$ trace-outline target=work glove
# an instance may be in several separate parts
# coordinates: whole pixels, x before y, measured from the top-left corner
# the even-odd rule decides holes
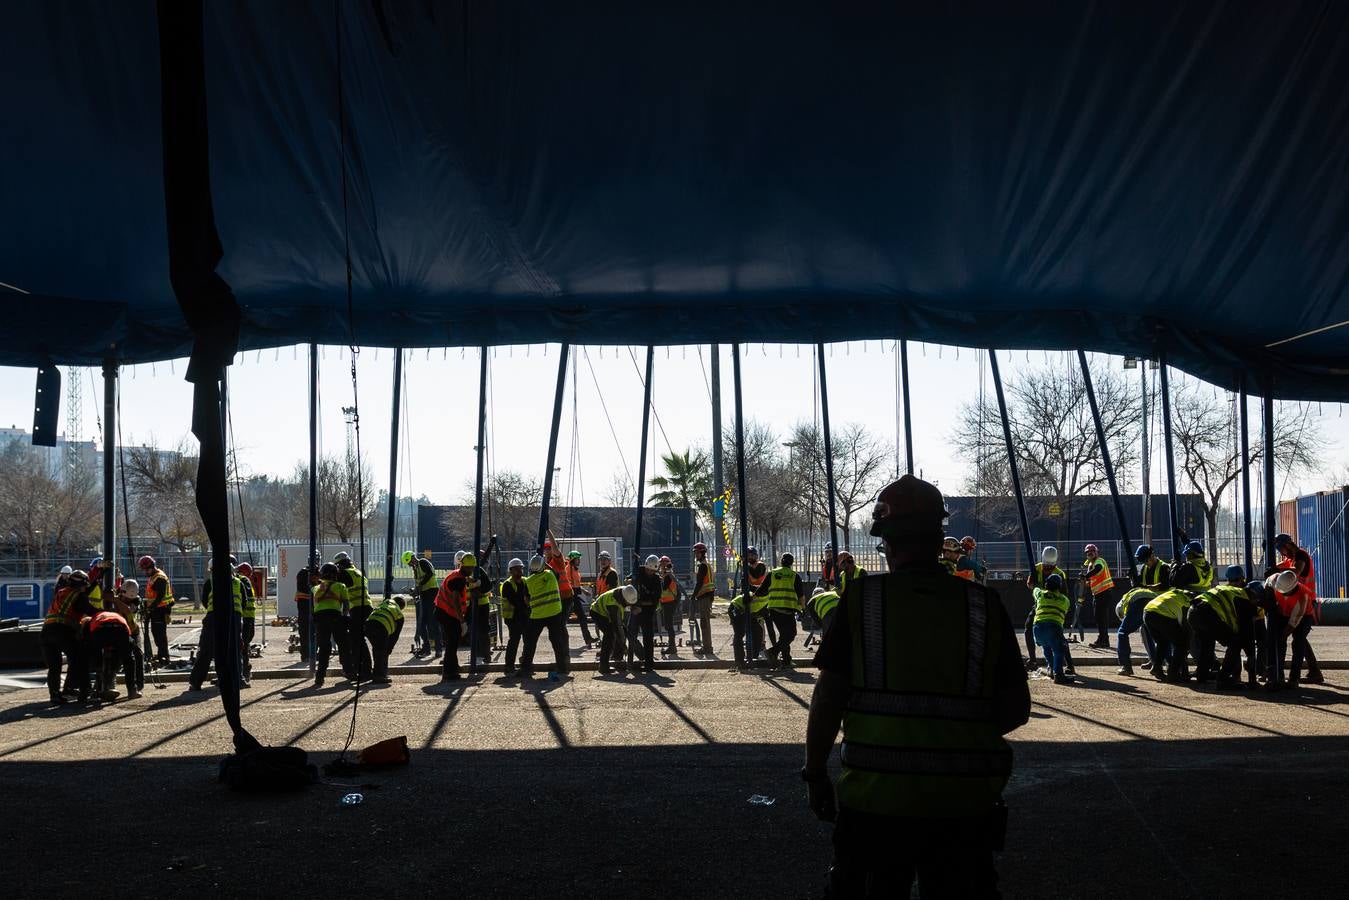
[[[832,823],[836,820],[837,809],[833,781],[828,778],[823,778],[816,781],[807,782],[808,804],[811,810],[820,821]]]

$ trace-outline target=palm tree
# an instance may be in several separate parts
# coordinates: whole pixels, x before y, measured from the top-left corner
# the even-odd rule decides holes
[[[673,452],[660,456],[666,473],[649,478],[649,485],[656,490],[647,501],[652,507],[691,509],[698,515],[706,510],[712,497],[713,489],[709,457],[705,451],[688,449],[682,453]]]

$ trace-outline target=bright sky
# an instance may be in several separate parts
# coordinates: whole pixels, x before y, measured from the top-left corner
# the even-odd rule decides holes
[[[642,348],[574,348],[576,378],[568,380],[557,462],[562,502],[602,504],[609,484],[626,469],[636,476],[640,432]],[[473,477],[479,363],[477,350],[409,350],[405,362],[412,445],[400,463],[399,496],[424,495],[441,504],[463,500]],[[242,353],[229,373],[235,432],[244,471],[288,476],[307,455],[307,363],[305,347]],[[542,476],[559,349],[537,346],[495,349],[490,359],[489,449],[494,466]],[[964,402],[976,400],[981,380],[978,351],[911,343],[910,354],[915,454],[918,468],[947,492],[961,489],[965,465],[948,442],[952,417]],[[895,356],[892,342],[869,341],[827,346],[832,424],[861,422],[890,442],[896,435]],[[709,347],[656,348],[652,454],[695,445],[710,446]],[[742,362],[747,416],[786,430],[793,422],[815,418],[815,365],[811,346],[752,344]],[[123,443],[172,446],[189,433],[191,390],[183,379],[186,361],[129,367],[123,376]],[[366,349],[359,356],[361,442],[380,488],[387,486],[393,351]],[[326,346],[320,362],[320,452],[341,455],[347,438],[341,408],[353,401],[347,349]],[[1324,488],[1349,454],[1349,422],[1339,404],[1316,406],[1332,444],[1322,474],[1280,487],[1283,499]],[[31,429],[34,370],[0,367],[0,424]],[[95,370],[80,370],[84,380],[84,438],[96,437],[96,412],[101,412],[101,378]],[[1000,354],[1004,378],[1049,361],[1073,362],[1068,354],[1015,351]],[[733,428],[734,400],[729,345],[722,345],[723,427]],[[1153,490],[1164,490],[1158,463]],[[992,377],[985,374],[985,390],[992,399]],[[1252,423],[1258,429],[1258,409],[1252,404]],[[1193,380],[1176,372],[1176,384]]]

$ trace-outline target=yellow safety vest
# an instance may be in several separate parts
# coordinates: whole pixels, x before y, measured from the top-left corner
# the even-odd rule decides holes
[[[1190,595],[1184,591],[1177,589],[1171,589],[1156,596],[1145,605],[1145,613],[1152,612],[1177,621],[1181,621],[1184,610],[1190,606],[1192,601]]]
[[[351,581],[348,591],[348,604],[351,608],[371,605],[368,587],[368,578],[358,569],[354,567],[345,570]]]
[[[1066,618],[1071,602],[1066,594],[1041,588],[1034,588],[1033,593],[1035,601],[1035,611],[1033,624],[1052,623],[1062,626]]]
[[[346,586],[338,582],[327,581],[321,579],[318,586],[313,593],[314,602],[313,607],[313,613],[332,611],[340,612],[344,603],[348,601],[348,592]]]
[[[787,567],[781,567],[770,571],[770,585],[766,604],[768,608],[792,611],[800,610],[800,601],[795,587],[797,576],[793,570]]]
[[[391,636],[395,633],[398,622],[402,621],[404,617],[403,612],[394,601],[386,600],[373,608],[366,622],[377,622]]]
[[[236,576],[231,576],[233,601],[233,610],[242,615],[243,605],[243,591],[241,580]],[[208,577],[203,593],[205,610],[209,613],[213,611],[214,604],[213,591],[213,580]]]
[[[530,619],[543,619],[562,614],[563,610],[557,577],[550,569],[531,574],[524,579],[530,598]]]

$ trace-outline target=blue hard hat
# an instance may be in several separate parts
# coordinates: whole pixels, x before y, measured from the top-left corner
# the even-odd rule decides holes
[[[96,557],[89,563],[89,568],[92,569],[100,567],[103,561],[103,557]]]
[[[1152,555],[1153,551],[1150,545],[1142,544],[1136,550],[1134,556],[1137,561],[1142,561]]]
[[[1045,586],[1047,590],[1061,591],[1063,587],[1063,580],[1056,572],[1047,577],[1045,581]]]
[[[1226,568],[1224,575],[1225,580],[1230,581],[1245,581],[1245,575],[1244,568],[1240,565],[1231,565]]]
[[[1191,541],[1184,546],[1183,551],[1184,555],[1203,555],[1204,551],[1202,543],[1198,541]]]

